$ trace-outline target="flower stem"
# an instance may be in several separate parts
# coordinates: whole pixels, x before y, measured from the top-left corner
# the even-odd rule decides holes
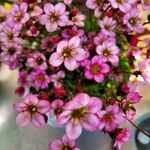
[[[136,125],[130,120],[129,120],[126,118],[130,124],[132,124],[137,130],[141,132],[145,135],[150,138],[150,134],[146,132],[142,129],[140,128]]]

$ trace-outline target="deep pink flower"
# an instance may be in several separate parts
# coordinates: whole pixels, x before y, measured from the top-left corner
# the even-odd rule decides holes
[[[34,69],[39,68],[45,70],[47,69],[47,65],[45,56],[41,53],[38,51],[34,52],[34,53],[29,56],[31,57],[28,57],[27,62],[27,66],[31,67],[32,68],[36,68]]]
[[[77,95],[63,107],[64,111],[59,115],[58,119],[58,123],[61,125],[66,124],[66,132],[67,136],[71,139],[77,139],[80,135],[82,131],[82,128],[86,129],[88,131],[94,131],[98,129],[99,125],[99,120],[96,114],[102,107],[102,100],[97,97],[90,97],[85,93],[81,93]]]
[[[65,72],[61,70],[62,71],[60,71],[56,74],[54,74],[50,76],[50,80],[54,83],[54,87],[56,88],[60,88],[61,87],[62,79],[65,78]]]
[[[39,31],[35,26],[31,26],[27,32],[26,33],[27,36],[33,37],[37,37],[38,36],[40,32]]]
[[[138,18],[139,14],[139,10],[137,8],[133,8],[130,12],[126,13],[123,18],[123,23],[126,24],[129,29],[129,30],[134,31],[138,33],[142,33],[144,30],[144,28],[139,17]]]
[[[109,65],[105,63],[102,61],[101,57],[97,56],[94,56],[92,59],[90,64],[85,67],[85,72],[84,74],[87,79],[93,79],[93,77],[95,81],[99,83],[103,82],[105,75],[106,74],[108,73],[110,69]]]
[[[76,36],[72,38],[68,41],[64,40],[59,42],[57,48],[56,52],[51,55],[49,61],[50,64],[56,67],[60,66],[64,61],[64,63],[65,67],[70,71],[71,71],[75,70],[77,66],[77,62],[80,61],[84,60],[86,56],[86,51],[85,51],[81,48],[80,47],[80,38]]]
[[[49,144],[49,150],[80,150],[77,146],[76,148],[75,141],[68,138],[67,135],[64,135],[61,140],[59,139],[52,140]]]
[[[46,122],[45,123],[44,114],[49,111],[50,107],[50,103],[48,101],[42,100],[39,101],[39,100],[35,95],[29,94],[25,96],[24,101],[24,102],[17,103],[13,105],[14,109],[18,112],[19,112],[19,113],[16,119],[16,123],[19,127],[23,127],[26,126],[31,120],[31,122],[34,126],[38,128],[42,128],[44,127]]]
[[[67,25],[68,23],[68,18],[66,12],[66,6],[62,3],[57,3],[54,7],[54,5],[50,3],[46,3],[45,5],[44,3],[44,10],[45,14],[44,14],[40,16],[39,15],[39,20],[42,25],[45,25],[48,32],[52,32],[57,30],[59,25],[61,27],[62,27]]]
[[[116,21],[111,18],[108,18],[107,16],[102,20],[101,20],[98,22],[100,27],[101,27],[101,31],[105,33],[105,34],[110,36],[114,36],[114,29],[116,26]]]
[[[126,13],[130,11],[131,11],[132,7],[133,4],[137,2],[137,0],[109,0],[110,4],[111,2],[112,7],[116,9],[119,8],[122,12]]]
[[[118,147],[119,150],[121,149],[122,144],[123,144],[129,141],[131,136],[131,131],[130,133],[129,129],[126,128],[122,129],[120,128],[116,130],[115,139],[114,147]]]
[[[23,70],[24,71],[19,71],[19,73],[18,84],[23,87],[26,87],[28,85],[27,76],[27,72]]]
[[[131,103],[139,103],[142,97],[143,96],[138,95],[140,94],[136,92],[131,92],[127,94],[126,99],[128,101]]]
[[[141,5],[142,3],[143,10],[148,11],[146,10],[150,10],[150,1],[148,0],[141,0]]]
[[[90,9],[93,9],[94,10],[94,14],[97,18],[98,17],[101,15],[101,11],[100,10],[103,3],[103,1],[99,0],[87,0],[86,3],[86,7]]]
[[[63,108],[64,104],[63,100],[59,99],[54,100],[51,104],[50,115],[52,117],[57,116],[57,117],[63,112]]]
[[[54,50],[57,46],[58,42],[60,41],[60,37],[58,36],[51,36],[53,37],[48,36],[42,39],[42,41],[41,48],[49,52],[55,51]]]
[[[49,83],[50,83],[50,78],[46,73],[45,71],[39,68],[34,71],[32,72],[31,73],[28,77],[30,82],[32,86],[39,90],[39,89],[43,89],[47,88]]]
[[[122,123],[124,121],[123,116],[122,118],[119,108],[120,107],[116,104],[112,105],[110,105],[104,110],[99,111],[97,114],[100,120],[100,124],[99,129],[105,129],[105,131],[111,132],[116,129],[118,125]]]
[[[124,116],[129,120],[133,120],[136,114],[136,109],[133,107],[129,107],[129,108],[125,110]]]
[[[109,42],[107,41],[103,43],[103,44],[96,47],[96,51],[97,53],[101,58],[104,62],[110,62],[115,66],[117,66],[119,61],[118,55],[120,51],[118,47],[112,42]]]
[[[18,6],[18,4],[14,4],[12,7],[11,11],[8,17],[8,19],[11,23],[12,24],[15,26],[21,26],[27,22],[30,18],[28,13],[27,12],[28,8],[28,4],[24,2],[22,4],[21,2]]]

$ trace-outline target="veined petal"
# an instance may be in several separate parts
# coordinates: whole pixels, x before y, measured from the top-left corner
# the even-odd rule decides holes
[[[27,105],[37,105],[39,101],[38,99],[35,95],[29,94],[25,96],[24,101]]]
[[[63,14],[65,12],[66,8],[66,7],[63,3],[59,3],[55,5],[55,12],[57,12],[59,14]]]
[[[50,12],[54,12],[54,6],[50,3],[46,3],[44,6],[44,12],[49,15],[50,14],[52,13]]]
[[[86,51],[81,48],[78,48],[74,49],[73,53],[73,57],[78,61],[81,61],[85,59],[86,55]]]
[[[64,62],[65,67],[70,71],[72,71],[76,69],[77,65],[77,63],[75,59],[73,58],[66,58]]]
[[[69,44],[69,46],[76,48],[79,47],[80,43],[80,38],[78,36],[74,36],[74,37],[70,39]]]
[[[43,114],[44,114],[49,111],[50,107],[50,103],[48,101],[44,100],[40,100],[38,104],[38,111]]]
[[[27,107],[28,106],[24,103],[16,103],[12,105],[14,106],[13,107],[16,111],[21,112],[25,111]]]

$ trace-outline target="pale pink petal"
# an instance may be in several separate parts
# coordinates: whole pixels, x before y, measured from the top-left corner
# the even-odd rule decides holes
[[[26,112],[21,112],[23,113],[19,113],[16,119],[16,124],[20,127],[25,127],[30,121],[31,116],[30,113]]]
[[[45,121],[44,116],[40,115],[42,114],[37,113],[33,115],[31,119],[32,124],[36,127],[39,128],[44,128],[45,126]]]
[[[114,55],[112,55],[109,59],[110,62],[115,66],[117,66],[119,61],[119,60],[118,56]]]
[[[52,13],[50,12],[54,12],[54,6],[50,3],[46,3],[44,6],[44,12],[49,15],[50,14]]]
[[[58,26],[56,22],[51,23],[49,22],[47,23],[46,24],[46,28],[48,32],[54,32],[56,29],[57,31],[57,28]]]
[[[87,130],[88,131],[96,131],[99,127],[99,118],[95,115],[91,114],[87,114],[82,121],[82,124],[83,128]]]
[[[61,65],[63,62],[63,57],[59,55],[59,54],[55,52],[56,53],[54,53],[50,56],[49,63],[53,66],[57,67]]]
[[[57,46],[57,51],[56,49],[57,53],[62,53],[63,52],[66,47],[67,49],[68,43],[68,41],[62,40],[64,41],[60,41]]]
[[[77,65],[77,63],[75,59],[71,58],[68,59],[67,57],[64,62],[64,66],[70,71],[72,71],[76,69]]]
[[[100,98],[96,97],[91,97],[88,105],[88,112],[93,113],[97,113],[99,109],[100,110],[102,107],[102,100]]]
[[[65,110],[67,111],[62,112],[58,117],[57,121],[59,125],[63,125],[63,124],[67,123],[70,118],[71,111],[69,110]]]
[[[73,53],[73,57],[78,61],[81,61],[85,59],[86,55],[86,51],[81,48],[78,48],[74,49]]]
[[[91,9],[95,9],[97,6],[95,1],[93,0],[87,0],[86,3],[86,7],[90,8]]]
[[[68,17],[64,15],[60,16],[58,23],[58,25],[63,27],[64,26],[68,25],[69,23]]]
[[[70,146],[71,148],[75,146],[75,141],[70,139],[69,139],[67,135],[64,135],[62,138],[63,143],[66,145]]]
[[[66,133],[69,138],[75,140],[76,139],[81,135],[82,131],[82,127],[79,123],[71,122],[67,124],[66,127]]]
[[[66,7],[63,3],[59,3],[55,5],[55,12],[58,12],[56,13],[61,14],[65,13]]]
[[[112,105],[109,105],[106,109],[106,111],[116,113],[120,112],[119,111],[119,106],[116,104]]]
[[[37,97],[35,95],[29,94],[25,96],[24,101],[26,104],[31,105],[37,105],[39,101]]]
[[[80,38],[78,36],[74,36],[74,37],[70,39],[69,44],[69,46],[74,47],[74,48],[79,47],[80,43]]]
[[[16,103],[12,105],[14,106],[13,107],[16,111],[21,112],[25,111],[27,109],[27,105],[24,103]]]
[[[50,107],[50,103],[49,102],[44,100],[40,100],[38,104],[38,111],[43,114],[49,111]]]
[[[48,16],[44,14],[40,16],[39,17],[39,22],[43,25],[45,25],[48,21]]]
[[[62,141],[58,139],[54,140],[49,143],[49,150],[60,150],[63,145]]]

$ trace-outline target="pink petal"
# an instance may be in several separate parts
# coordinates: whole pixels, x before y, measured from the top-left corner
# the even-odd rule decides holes
[[[58,23],[58,25],[62,27],[67,25],[69,22],[68,17],[64,15],[63,15],[61,16],[60,17]]]
[[[86,3],[86,7],[90,8],[91,9],[95,9],[97,6],[95,1],[93,0],[87,0]]]
[[[63,57],[59,55],[59,54],[55,52],[56,53],[54,53],[50,56],[49,63],[53,66],[57,67],[61,65],[63,62]]]
[[[63,14],[65,12],[66,8],[66,7],[63,3],[59,3],[55,5],[55,12],[57,12],[59,14]]]
[[[82,119],[82,124],[83,128],[87,130],[88,131],[96,131],[99,127],[99,118],[95,115],[91,114],[87,114],[83,120]]]
[[[102,64],[101,67],[101,72],[104,73],[108,73],[110,69],[109,65],[105,64]]]
[[[25,127],[30,121],[30,117],[31,117],[30,113],[26,112],[21,112],[23,113],[19,113],[16,119],[16,124],[20,127]]]
[[[119,60],[118,56],[114,55],[112,55],[109,59],[110,62],[115,66],[117,66],[119,61]]]
[[[115,123],[111,122],[107,122],[105,125],[105,130],[109,132],[113,131],[117,126]]]
[[[46,25],[46,28],[48,32],[55,32],[53,31],[57,30],[58,25],[57,24],[56,22],[50,23],[49,21]]]
[[[74,48],[79,47],[80,43],[80,38],[78,36],[74,36],[74,37],[70,39],[69,44],[69,46],[74,47]]]
[[[87,70],[86,72],[85,70],[84,76],[88,79],[93,79],[93,76],[89,70]]]
[[[74,56],[73,56],[77,61],[81,61],[85,59],[86,55],[86,51],[81,48],[78,48],[73,51],[74,55],[73,53]]]
[[[60,41],[57,46],[57,50],[55,50],[59,53],[62,53],[63,52],[66,47],[67,49],[68,43],[68,41],[62,40],[64,41]]]
[[[62,138],[63,143],[66,145],[70,146],[71,148],[75,146],[75,141],[70,139],[69,139],[67,135],[64,135]]]
[[[27,105],[24,103],[16,103],[12,105],[14,106],[13,107],[16,111],[21,112],[25,111],[27,109]]]
[[[58,139],[54,140],[49,143],[49,150],[60,150],[60,149],[63,145],[62,141]]]
[[[38,104],[38,111],[43,114],[44,114],[49,111],[50,107],[50,103],[49,102],[44,100],[40,100]]]
[[[97,113],[99,109],[100,110],[102,107],[102,100],[100,98],[96,97],[91,97],[88,105],[88,112],[93,113]]]
[[[31,119],[32,124],[36,127],[39,128],[44,128],[45,126],[45,120],[43,116],[41,114],[37,113],[33,115]]]
[[[50,14],[52,13],[50,12],[54,12],[54,6],[50,3],[46,3],[44,6],[44,12],[49,15]]]
[[[66,133],[69,138],[74,140],[78,138],[82,132],[82,127],[79,123],[71,122],[67,124],[66,127]]]
[[[67,123],[70,118],[71,111],[69,110],[65,110],[67,111],[62,112],[58,117],[57,121],[59,125],[63,125],[63,124]]]
[[[116,104],[112,105],[109,105],[106,109],[106,111],[116,113],[120,112],[119,111],[119,106]]]
[[[39,22],[43,25],[45,25],[48,21],[48,16],[44,14],[40,16],[39,17]]]
[[[31,105],[37,105],[39,101],[37,97],[35,95],[29,94],[25,96],[24,101],[26,104]]]
[[[104,78],[104,75],[100,73],[101,74],[95,75],[94,76],[95,81],[97,81],[99,83],[103,82]]]
[[[64,66],[70,71],[72,71],[76,69],[77,65],[77,63],[75,59],[71,58],[66,58],[64,62]]]
[[[124,121],[123,117],[117,114],[115,116],[114,114],[113,122],[117,123],[115,124],[120,124]]]
[[[52,102],[51,107],[52,108],[61,108],[64,104],[63,100],[59,99],[56,99],[56,100]]]

